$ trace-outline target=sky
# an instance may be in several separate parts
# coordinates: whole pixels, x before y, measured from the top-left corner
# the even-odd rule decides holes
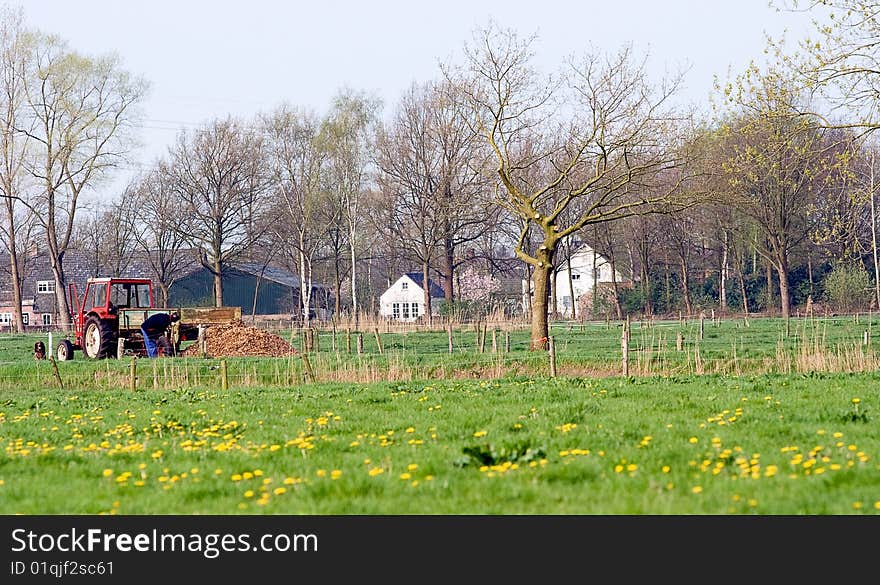
[[[765,0],[601,0],[446,0],[439,2],[376,0],[349,1],[193,0],[130,2],[123,0],[5,0],[9,6],[22,6],[28,26],[65,38],[71,48],[88,55],[118,54],[124,69],[149,81],[150,90],[142,106],[144,118],[140,134],[141,146],[131,153],[131,162],[96,195],[101,198],[121,189],[133,174],[164,155],[180,131],[231,115],[247,119],[285,103],[325,113],[337,92],[346,87],[381,97],[387,115],[410,85],[440,78],[440,61],[462,63],[462,48],[477,27],[484,26],[491,20],[524,36],[538,35],[534,47],[538,66],[547,73],[559,67],[566,56],[594,49],[613,51],[630,42],[639,54],[648,53],[650,68],[657,73],[687,67],[681,101],[707,109],[715,77],[735,76],[753,60],[762,60],[767,37],[786,37],[791,45],[811,32],[810,15],[778,11]]]

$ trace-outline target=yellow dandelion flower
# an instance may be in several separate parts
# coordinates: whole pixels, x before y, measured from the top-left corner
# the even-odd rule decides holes
[[[411,479],[411,474],[409,473],[403,473],[398,477],[403,480],[407,480]]]
[[[248,490],[244,492],[244,497],[247,498],[252,498],[254,495],[254,491],[252,490]]]
[[[274,495],[279,496],[287,492],[286,488],[282,487],[278,487],[273,490]]]
[[[104,478],[105,477],[108,477],[112,475],[113,474],[113,470],[108,468],[109,469],[104,469],[102,474]]]
[[[853,502],[852,507],[852,508],[857,510],[862,508],[862,502]]]
[[[874,503],[874,508],[880,510],[880,500],[879,500]]]
[[[332,470],[330,474],[331,479],[335,480],[340,478],[343,472],[341,470],[335,469],[337,470]]]
[[[326,477],[327,473],[326,470],[322,469],[320,469],[316,471],[316,475],[319,477]]]
[[[383,473],[384,469],[380,467],[375,467],[370,469],[368,473],[372,477],[376,476]]]
[[[487,431],[483,430],[473,433],[475,434],[472,435],[476,438],[479,438],[487,435]]]
[[[415,428],[413,427],[409,427],[404,431],[407,433],[413,433],[415,432]]]
[[[703,490],[704,489],[700,486],[694,486],[691,491],[693,492],[691,493],[697,494],[701,493]]]
[[[693,436],[688,439],[689,443],[694,444],[698,442],[698,438],[694,436]]]
[[[664,465],[661,470],[663,474],[669,473],[671,468],[667,465]]]
[[[852,398],[852,403],[854,404],[858,404],[861,402],[860,398],[854,397],[856,398]]]
[[[231,476],[231,481],[237,482],[242,480],[242,475],[236,473]]]
[[[413,471],[419,468],[418,464],[412,463],[407,466],[407,468],[409,471]]]

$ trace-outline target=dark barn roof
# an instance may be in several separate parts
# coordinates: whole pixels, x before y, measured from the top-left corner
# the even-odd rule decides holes
[[[444,290],[431,279],[429,277],[428,281],[430,289],[430,296],[433,298],[440,298],[445,296]],[[410,272],[405,274],[420,287],[424,290],[423,279],[423,272]]]

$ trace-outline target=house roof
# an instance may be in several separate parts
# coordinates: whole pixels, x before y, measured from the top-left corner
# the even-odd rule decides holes
[[[433,298],[441,298],[446,296],[444,290],[431,279],[429,277],[428,282],[430,289],[430,296]],[[423,279],[423,273],[419,272],[410,272],[405,274],[421,288],[424,290]]]

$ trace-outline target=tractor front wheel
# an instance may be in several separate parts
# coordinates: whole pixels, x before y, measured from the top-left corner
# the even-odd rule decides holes
[[[56,353],[58,361],[68,361],[73,359],[74,351],[72,343],[66,339],[62,339],[58,344],[56,348]]]

